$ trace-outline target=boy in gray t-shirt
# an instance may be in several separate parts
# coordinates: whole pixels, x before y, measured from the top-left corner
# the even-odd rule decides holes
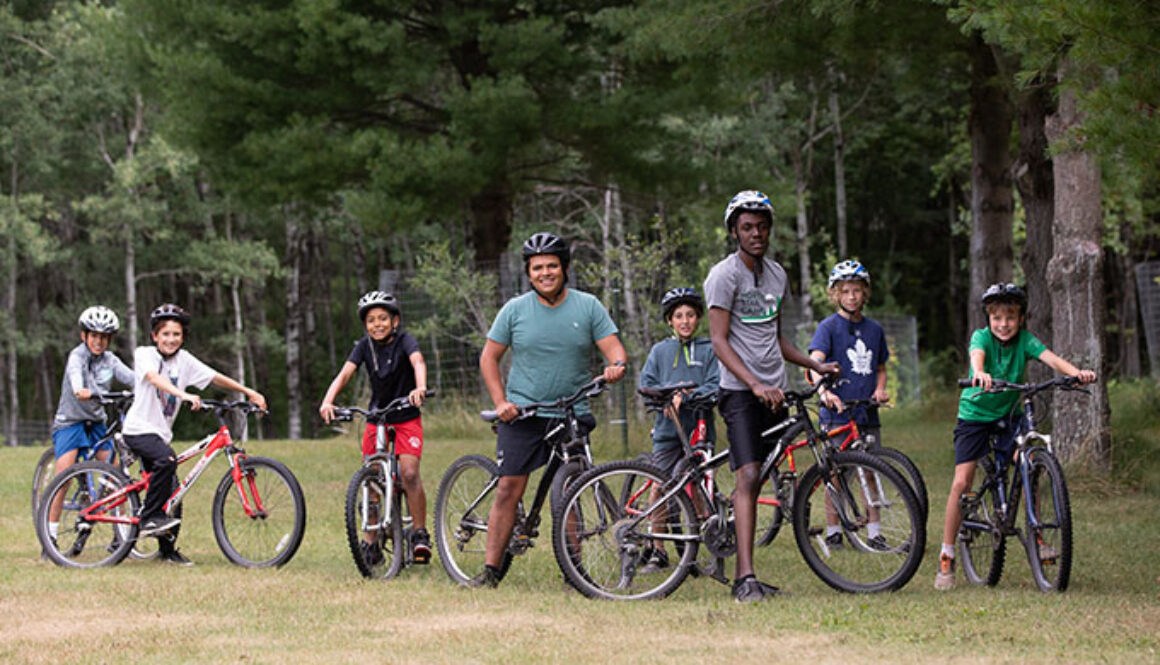
[[[733,595],[738,602],[754,602],[778,594],[778,588],[757,581],[752,561],[760,464],[770,452],[760,434],[786,417],[782,405],[786,383],[786,360],[824,375],[837,372],[836,363],[822,364],[804,354],[780,333],[781,308],[787,292],[787,275],[781,265],[766,257],[773,220],[772,202],[761,192],[750,190],[738,193],[726,207],[725,223],[730,236],[738,242],[738,249],[712,268],[704,284],[713,348],[720,364],[721,386],[718,408],[726,424],[730,448],[730,462],[737,478],[734,501],[737,555]]]

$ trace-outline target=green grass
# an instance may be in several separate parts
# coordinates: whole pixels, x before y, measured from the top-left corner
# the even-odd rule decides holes
[[[454,587],[438,565],[409,569],[392,582],[363,582],[349,558],[342,526],[342,503],[347,481],[359,461],[354,438],[321,441],[250,443],[249,452],[279,458],[295,471],[306,492],[309,516],[305,540],[295,559],[281,571],[250,571],[230,565],[217,549],[208,520],[211,492],[226,467],[219,460],[188,496],[181,547],[198,564],[188,570],[129,560],[116,568],[91,571],[65,570],[39,560],[28,509],[28,482],[39,449],[0,448],[0,662],[84,663],[129,660],[148,662],[455,662],[460,663],[673,661],[730,663],[789,658],[828,662],[1156,662],[1160,655],[1160,571],[1153,558],[1160,549],[1160,498],[1151,492],[1086,484],[1072,495],[1076,524],[1076,552],[1071,590],[1060,596],[1036,592],[1021,548],[1012,541],[1003,581],[994,589],[959,588],[944,595],[933,590],[934,563],[953,455],[950,444],[953,402],[936,401],[926,406],[887,413],[884,434],[888,443],[911,454],[927,477],[932,503],[927,554],[917,576],[905,589],[890,595],[854,596],[836,593],[816,579],[804,564],[787,529],[756,557],[761,577],[789,589],[791,596],[752,606],[736,606],[724,586],[709,580],[691,580],[665,601],[628,604],[589,601],[565,588],[545,537],[530,554],[517,560],[507,580],[495,591],[470,591]],[[431,509],[442,470],[460,454],[493,452],[494,442],[487,428],[460,417],[447,432],[431,417],[423,468]],[[600,429],[596,449],[601,460],[620,456],[620,431]],[[643,427],[636,427],[634,448],[642,449]]]

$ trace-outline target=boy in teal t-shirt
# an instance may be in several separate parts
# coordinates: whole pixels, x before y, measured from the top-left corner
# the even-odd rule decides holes
[[[946,506],[943,540],[934,588],[947,591],[954,586],[954,542],[961,522],[960,497],[971,485],[978,460],[989,453],[991,437],[995,436],[995,449],[1008,457],[1014,452],[1014,431],[1019,415],[1016,408],[1020,395],[1014,391],[987,393],[994,379],[1018,383],[1024,383],[1028,359],[1038,359],[1059,373],[1077,377],[1085,384],[1097,378],[1092,370],[1080,370],[1048,349],[1040,340],[1023,328],[1027,303],[1026,292],[1013,284],[994,284],[983,293],[982,302],[987,315],[988,327],[973,332],[969,348],[970,369],[973,386],[963,389],[960,398],[957,423],[954,431],[955,473]]]

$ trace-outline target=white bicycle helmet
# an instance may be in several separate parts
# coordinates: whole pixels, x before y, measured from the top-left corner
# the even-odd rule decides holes
[[[855,260],[845,260],[836,264],[830,272],[828,280],[827,288],[833,288],[839,282],[851,280],[861,280],[869,287],[871,283],[870,274],[866,268],[859,262]]]
[[[361,320],[365,322],[366,316],[369,310],[375,307],[381,307],[385,309],[390,313],[394,315],[401,315],[401,311],[396,297],[388,292],[374,290],[363,295],[358,302],[358,314]]]
[[[100,305],[87,308],[81,314],[78,320],[78,324],[82,330],[92,332],[110,334],[115,334],[119,329],[119,320],[116,314],[110,309]]]
[[[743,190],[735,195],[730,201],[725,210],[724,221],[728,232],[732,232],[737,216],[742,212],[753,212],[767,215],[772,224],[774,217],[774,213],[771,201],[764,193],[756,190]]]

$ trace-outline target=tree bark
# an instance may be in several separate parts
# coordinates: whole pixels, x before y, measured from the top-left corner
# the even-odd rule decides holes
[[[123,250],[124,254],[124,281],[126,301],[126,318],[128,326],[128,334],[130,346],[130,355],[135,352],[139,339],[137,309],[136,284],[134,231],[131,223],[126,222],[124,228]]]
[[[998,68],[993,51],[976,35],[970,48],[971,72],[969,130],[972,154],[971,193],[972,232],[970,246],[970,295],[968,307],[968,321],[972,330],[986,326],[984,312],[979,304],[983,292],[990,283],[1011,281],[1013,264],[1012,227],[1014,201],[1011,177],[1010,135],[1012,126],[1012,112],[1005,93],[997,80]]]
[[[1128,252],[1111,253],[1111,267],[1114,278],[1121,286],[1113,292],[1119,300],[1116,304],[1117,344],[1116,365],[1113,373],[1123,378],[1135,379],[1142,376],[1139,317],[1139,305],[1137,295],[1135,263]],[[1126,223],[1121,228],[1121,238],[1130,248],[1132,235],[1130,224]]]
[[[512,227],[512,194],[507,183],[498,182],[492,184],[471,199],[470,204],[473,219],[472,232],[472,244],[475,251],[475,260],[478,267],[490,267],[497,264],[510,239]]]
[[[286,225],[286,258],[287,268],[286,291],[286,319],[285,324],[286,346],[286,370],[288,427],[287,436],[291,439],[300,439],[302,434],[301,423],[302,396],[301,391],[301,354],[300,349],[302,326],[300,299],[300,283],[302,258],[301,237],[296,211],[290,209]]]
[[[1103,252],[1100,246],[1102,223],[1100,171],[1096,155],[1082,144],[1082,116],[1078,111],[1074,91],[1062,89],[1058,111],[1047,120],[1046,128],[1048,139],[1057,147],[1054,161],[1056,222],[1054,228],[1054,255],[1047,267],[1048,284],[1053,292],[1053,350],[1080,368],[1094,369],[1102,379],[1090,387],[1091,395],[1073,392],[1059,393],[1054,401],[1055,449],[1064,461],[1082,464],[1096,471],[1107,472],[1110,468],[1110,411],[1104,378],[1106,300],[1103,273]],[[1066,77],[1066,61],[1061,68],[1060,78]]]
[[[840,101],[838,91],[838,84],[839,76],[831,65],[830,70],[831,87],[829,93],[829,108],[834,136],[833,140],[835,187],[835,208],[837,227],[836,235],[839,261],[849,258],[847,240],[847,196],[845,184],[844,161],[844,138],[841,121]]]

